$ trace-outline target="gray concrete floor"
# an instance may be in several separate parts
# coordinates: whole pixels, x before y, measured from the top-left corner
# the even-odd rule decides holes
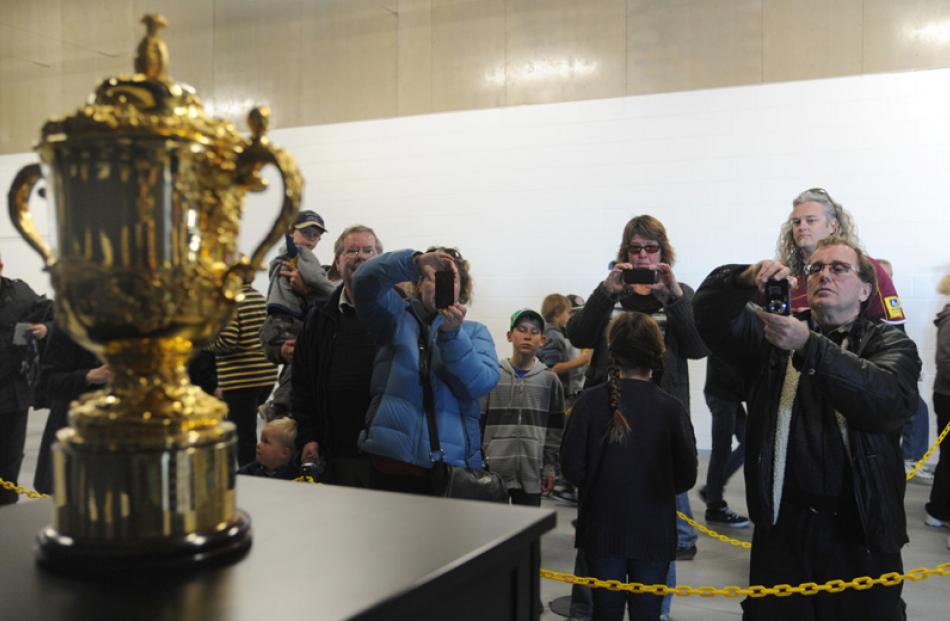
[[[698,544],[699,552],[693,561],[678,563],[678,583],[694,586],[747,585],[748,551],[701,535]],[[935,529],[924,525],[924,504],[929,496],[930,486],[910,482],[907,488],[905,507],[907,513],[910,542],[903,550],[905,570],[920,567],[931,568],[950,560],[950,551],[947,547],[950,528]],[[917,621],[950,621],[950,578],[935,577],[926,581],[905,584],[903,594],[908,606],[908,618]],[[576,518],[576,508],[556,500],[543,499],[543,506],[557,510],[558,523],[555,530],[545,535],[542,540],[542,567],[561,572],[572,572],[574,559],[572,519]],[[695,597],[674,597],[672,615],[675,621],[714,621],[741,618],[739,600],[722,597],[705,598]],[[37,411],[30,414],[26,452],[20,478],[21,485],[32,485],[39,443],[47,415],[47,411]],[[541,617],[542,621],[556,621],[564,618],[550,611],[549,604],[553,599],[570,594],[570,585],[543,579],[541,583],[542,601],[545,607]],[[726,495],[729,506],[740,513],[745,510],[744,485],[740,472],[729,484]],[[690,493],[695,518],[703,524],[704,506],[694,491]],[[751,540],[751,527],[743,529],[718,529],[737,539]],[[700,451],[700,481],[704,481],[708,452]]]

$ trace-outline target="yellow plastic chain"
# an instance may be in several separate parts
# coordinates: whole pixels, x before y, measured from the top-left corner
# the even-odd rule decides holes
[[[768,596],[785,597],[793,595],[814,595],[822,592],[837,593],[847,589],[866,590],[878,585],[889,586],[897,585],[904,581],[922,581],[936,575],[943,576],[950,576],[950,561],[933,568],[917,568],[902,574],[895,572],[886,573],[876,578],[864,576],[848,581],[837,579],[818,584],[813,582],[803,583],[796,586],[781,584],[769,587],[759,585],[746,587],[732,586],[719,587],[707,586],[694,587],[686,585],[669,586],[664,584],[623,583],[616,580],[601,580],[589,577],[578,577],[568,573],[557,572],[545,569],[540,570],[541,576],[547,579],[594,588],[604,588],[614,591],[629,591],[636,594],[643,593],[661,595],[692,596],[697,595],[703,597],[723,596],[733,598],[744,596],[755,598]]]
[[[908,472],[906,477],[909,482],[912,479],[929,459],[937,449],[950,431],[950,423],[941,432],[933,445],[928,450],[922,458],[918,461],[910,472]]]
[[[25,495],[34,499],[39,499],[48,497],[48,495],[19,486],[13,483],[0,478],[0,487],[7,489],[21,495]]]
[[[677,512],[678,517],[700,532],[725,543],[746,549],[750,549],[753,545],[749,542],[736,539],[723,535],[695,521],[682,512]]]

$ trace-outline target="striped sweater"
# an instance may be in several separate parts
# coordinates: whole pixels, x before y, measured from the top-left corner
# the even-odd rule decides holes
[[[541,492],[541,477],[555,474],[564,421],[564,392],[559,378],[539,360],[521,379],[515,375],[509,360],[500,361],[500,379],[497,385],[482,401],[483,450],[488,468],[502,477],[508,489],[522,489],[525,493],[534,494]]]
[[[248,284],[241,290],[245,297],[237,306],[235,314],[208,349],[216,354],[218,385],[223,391],[271,386],[275,383],[277,375],[277,367],[266,359],[261,346],[260,337],[261,328],[266,317],[266,303],[264,297]]]

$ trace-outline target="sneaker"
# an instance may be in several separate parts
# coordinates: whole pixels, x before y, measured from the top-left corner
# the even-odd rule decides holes
[[[929,471],[922,467],[909,482],[925,485],[933,485],[934,477],[933,473]]]
[[[707,509],[705,513],[705,518],[707,523],[716,523],[725,525],[736,528],[742,528],[746,527],[750,524],[750,520],[746,517],[738,514],[727,507],[719,509]]]
[[[943,527],[950,528],[950,521],[944,521],[927,514],[924,521],[925,525],[932,527],[937,528]]]
[[[697,553],[697,546],[693,545],[688,548],[677,548],[675,558],[675,560],[680,561],[689,561],[694,559]]]

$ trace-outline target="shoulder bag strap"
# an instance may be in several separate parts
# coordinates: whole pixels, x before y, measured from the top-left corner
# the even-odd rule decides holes
[[[423,392],[423,408],[427,422],[430,447],[430,460],[433,464],[437,461],[444,461],[444,453],[441,448],[436,421],[434,397],[430,374],[430,368],[431,364],[428,345],[429,327],[421,316],[421,312],[417,300],[410,300],[410,311],[419,324],[419,335],[418,340],[420,384]]]

